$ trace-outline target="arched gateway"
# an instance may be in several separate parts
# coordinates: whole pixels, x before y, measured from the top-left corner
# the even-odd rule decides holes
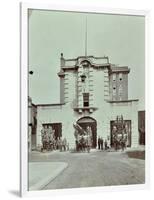
[[[88,126],[91,127],[92,133],[92,148],[96,148],[97,144],[97,124],[96,120],[90,117],[84,117],[80,118],[77,122],[77,124],[79,124],[86,132],[86,130]]]

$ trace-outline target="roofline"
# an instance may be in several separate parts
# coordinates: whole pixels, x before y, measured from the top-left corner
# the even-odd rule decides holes
[[[64,103],[57,103],[53,104],[39,104],[35,105],[38,107],[39,106],[61,106],[66,104]]]
[[[36,107],[37,105],[33,103],[32,102],[32,106]]]
[[[96,56],[96,57],[92,55],[89,55],[85,56],[78,56],[77,58],[73,58],[69,59],[63,57],[64,60],[67,61],[76,61],[81,58],[89,58],[102,59],[107,59],[110,57],[106,56]]]
[[[118,103],[131,102],[136,101],[136,102],[140,100],[138,99],[133,99],[131,100],[124,100],[118,101],[114,101],[110,100],[112,101],[109,100],[106,102],[111,103]]]
[[[109,63],[99,64],[91,63],[91,66],[95,68],[102,68],[109,67],[110,69],[110,64]],[[79,65],[74,65],[72,66],[65,66],[61,68],[65,71],[66,70],[77,70],[78,66]]]
[[[129,73],[130,72],[130,68],[127,66],[120,66],[114,65],[110,63],[110,74],[115,73],[123,72],[124,73]]]
[[[115,70],[117,69],[111,69],[110,72],[110,74],[115,73],[119,73],[120,72],[125,73],[129,73],[130,71],[130,69],[126,70],[125,69],[121,69]]]

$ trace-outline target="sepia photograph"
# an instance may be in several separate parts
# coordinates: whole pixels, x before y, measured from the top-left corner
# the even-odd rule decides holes
[[[146,144],[145,103],[145,16],[135,15],[83,12],[50,10],[40,9],[28,9],[28,97],[27,95],[28,103],[27,146],[28,162],[28,191],[68,189],[75,188],[100,187],[113,186],[136,185],[144,185],[146,180],[145,171],[145,148]]]

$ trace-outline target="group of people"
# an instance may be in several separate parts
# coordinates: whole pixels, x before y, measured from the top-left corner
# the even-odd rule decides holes
[[[98,149],[101,150],[108,150],[110,147],[110,143],[109,138],[108,138],[104,140],[103,139],[103,138],[99,136],[98,139],[97,144],[98,142]]]
[[[91,138],[87,135],[83,136],[79,136],[78,140],[76,140],[76,150],[79,151],[85,152],[87,149],[88,154],[90,152],[91,146]]]
[[[85,152],[86,150],[89,154],[92,144],[92,132],[91,127],[87,126],[86,130],[82,129],[78,124],[74,124],[75,131],[74,134],[76,141],[75,139],[76,145],[76,151],[81,152]]]
[[[120,149],[123,151],[126,149],[127,145],[127,141],[128,139],[126,127],[125,127],[122,129],[118,130],[116,126],[113,126],[112,135],[113,146],[116,151]]]
[[[103,138],[99,136],[98,139],[97,143],[98,145],[98,149],[101,150],[108,150],[112,147],[115,151],[120,150],[124,151],[126,149],[127,145],[127,134],[117,134],[115,137],[114,134],[112,140],[112,144],[111,146],[110,142],[109,138],[108,138],[104,140],[103,139]]]
[[[69,150],[69,144],[66,139],[66,138],[59,137],[55,137],[55,130],[51,128],[47,128],[43,127],[41,131],[42,142],[42,146],[41,151],[48,150],[46,151],[52,150],[50,151],[54,150],[58,150],[63,151]]]
[[[68,151],[69,149],[69,144],[64,136],[64,138],[63,138],[60,136],[57,137],[55,134],[55,130],[51,127],[43,127],[41,131],[42,141],[42,151],[45,150],[49,151],[50,150]],[[122,129],[124,130],[118,132],[116,127],[114,125],[112,132],[112,141],[110,145],[110,140],[109,135],[106,140],[99,136],[97,140],[97,145],[99,150],[107,150],[111,148],[112,146],[117,152],[117,150],[122,149],[122,150],[126,149],[127,143],[127,133],[125,129]],[[90,148],[91,150],[93,140],[92,139],[92,132],[91,127],[87,126],[85,130],[78,125],[79,124],[74,124],[75,131],[74,133],[76,145],[76,150],[79,151],[86,152],[84,151],[90,152]]]

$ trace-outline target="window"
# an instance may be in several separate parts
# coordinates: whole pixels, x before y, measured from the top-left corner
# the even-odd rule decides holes
[[[116,74],[114,73],[112,77],[114,82],[115,80],[116,82]]]
[[[122,93],[122,85],[120,83],[119,88],[119,94],[121,97]]]
[[[83,107],[89,107],[89,93],[83,93]]]
[[[113,86],[113,96],[116,96],[116,86]]]
[[[119,73],[119,80],[122,81],[122,73]]]

